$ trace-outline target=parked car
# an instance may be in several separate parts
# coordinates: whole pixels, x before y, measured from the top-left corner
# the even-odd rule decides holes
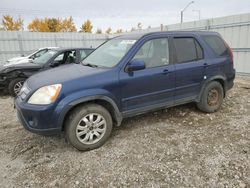
[[[57,47],[43,47],[45,48],[41,48],[30,54],[26,56],[15,57],[8,60],[7,61],[8,64],[15,64],[23,61],[27,61],[29,59],[35,59],[39,57],[48,51],[54,49],[59,48]]]
[[[4,65],[0,67],[0,90],[7,90],[12,96],[16,96],[20,90],[25,80],[32,75],[38,72],[46,70],[61,65],[74,63],[78,63],[84,59],[87,55],[91,53],[94,49],[86,48],[57,48],[53,49],[48,49],[48,51],[39,57],[34,59],[22,60],[22,62],[13,64],[12,63]]]
[[[105,143],[111,133],[113,125],[119,126],[124,118],[159,109],[187,103],[195,102],[200,110],[207,113],[211,113],[219,110],[228,90],[233,87],[233,83],[235,76],[235,70],[233,66],[233,55],[231,50],[218,33],[210,32],[155,32],[157,33],[127,35],[114,38],[103,44],[87,57],[82,64],[75,64],[64,66],[37,74],[26,81],[15,102],[19,119],[25,128],[32,132],[40,134],[56,134],[64,132],[67,139],[77,150],[87,150],[99,147]]]

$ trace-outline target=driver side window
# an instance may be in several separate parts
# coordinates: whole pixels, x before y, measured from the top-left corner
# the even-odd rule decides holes
[[[76,63],[76,51],[66,51],[62,53],[57,56],[54,60],[55,63],[58,64],[67,64]]]
[[[169,64],[169,50],[168,39],[166,38],[160,38],[158,39],[153,39],[146,42],[140,49],[136,54],[133,59],[134,60],[140,60],[145,62],[146,68],[150,68],[155,67],[167,65]]]
[[[62,61],[64,56],[64,53],[63,53],[59,55],[55,58],[54,62],[55,61]]]

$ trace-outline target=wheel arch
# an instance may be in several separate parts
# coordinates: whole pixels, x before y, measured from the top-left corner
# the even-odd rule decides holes
[[[9,74],[11,78],[12,76],[12,79],[19,78],[27,78],[30,76],[25,72],[27,71],[17,70],[19,69],[15,70],[12,70]]]
[[[106,96],[96,96],[92,97],[88,97],[81,99],[79,99],[70,103],[69,107],[64,114],[63,118],[61,120],[62,131],[64,131],[65,126],[65,122],[71,112],[75,109],[81,106],[83,106],[87,104],[98,104],[102,106],[108,110],[111,115],[112,119],[116,126],[120,126],[122,121],[122,116],[115,102],[110,98]]]
[[[219,82],[222,86],[224,93],[224,99],[226,95],[226,78],[222,76],[214,76],[206,80],[203,84],[200,92],[197,99],[197,102],[200,101],[202,94],[204,90],[208,84],[214,81]]]

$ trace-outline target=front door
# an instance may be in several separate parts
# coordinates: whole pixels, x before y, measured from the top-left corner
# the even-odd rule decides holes
[[[141,109],[153,108],[158,105],[165,104],[169,104],[173,103],[174,85],[174,65],[170,64],[169,41],[167,37],[165,38],[157,38],[151,39],[145,42],[140,48],[135,55],[132,60],[139,60],[145,62],[146,68],[142,70],[131,72],[127,72],[122,70],[120,74],[120,79],[122,95],[122,100],[121,102],[123,111],[131,111]]]

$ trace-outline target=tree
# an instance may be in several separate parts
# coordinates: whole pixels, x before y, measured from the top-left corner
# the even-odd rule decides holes
[[[2,19],[2,30],[18,31],[23,30],[23,18],[22,20],[19,16],[19,18],[15,20],[14,19],[12,16],[8,15],[4,15]]]
[[[131,32],[136,31],[136,30],[133,26],[131,29]]]
[[[96,32],[96,34],[102,34],[102,31],[99,27]]]
[[[47,24],[49,29],[49,32],[60,32],[61,30],[61,20],[58,18],[45,18],[45,24]]]
[[[84,25],[83,23],[80,29],[80,32],[91,33],[92,33],[93,26],[90,20],[88,20],[84,22]]]
[[[68,18],[63,19],[55,18],[49,18],[39,19],[37,18],[32,21],[28,26],[29,31],[38,32],[76,32],[77,30],[72,17],[71,16]]]
[[[116,33],[122,33],[124,31],[121,29],[117,29]]]
[[[39,19],[37,18],[33,20],[28,26],[29,31],[36,32],[50,32],[50,29],[48,25],[48,20],[47,22],[45,17],[45,19]]]
[[[112,31],[111,27],[109,27],[106,31],[107,34],[110,34]]]
[[[60,26],[60,32],[76,32],[77,30],[77,29],[73,20],[72,16],[68,17],[70,18],[65,18],[65,19],[61,21]]]

